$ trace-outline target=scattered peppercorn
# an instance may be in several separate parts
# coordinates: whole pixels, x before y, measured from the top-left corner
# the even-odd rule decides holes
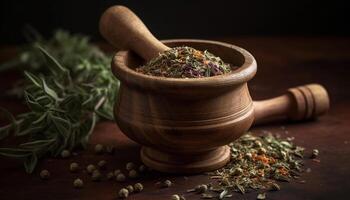
[[[104,160],[102,160],[97,163],[99,164],[97,164],[100,169],[105,169],[106,167],[106,163],[108,163]]]
[[[126,165],[126,169],[129,171],[135,168],[135,164],[131,162],[128,162]]]
[[[50,175],[50,172],[49,171],[45,169],[46,170],[42,170],[40,173],[40,175],[41,179],[45,180],[49,179]]]
[[[110,179],[114,178],[114,173],[113,172],[109,172],[106,176],[108,180],[112,180]]]
[[[120,198],[124,198],[124,199],[128,197],[129,196],[129,192],[126,188],[122,188],[122,190],[121,188],[118,194],[118,195]]]
[[[141,192],[144,188],[142,184],[140,183],[136,183],[134,186],[134,191],[137,192]]]
[[[171,200],[180,200],[180,196],[176,194],[175,194],[171,196]]]
[[[91,164],[89,165],[88,165],[86,169],[87,169],[88,174],[92,174],[95,169],[96,171],[96,169],[95,165]]]
[[[69,150],[63,150],[61,153],[61,157],[63,158],[67,158],[71,156],[69,155],[71,155]]]
[[[80,178],[78,178],[74,180],[73,185],[75,188],[82,188],[84,183],[83,182]]]
[[[119,182],[124,182],[126,179],[125,175],[123,173],[119,173],[116,177],[116,180]]]
[[[133,178],[138,178],[138,172],[135,170],[130,170],[128,175],[130,176],[128,177],[135,179]]]
[[[133,193],[134,191],[134,187],[131,185],[129,185],[125,188],[130,192],[128,193]]]
[[[138,169],[140,173],[141,172],[142,173],[146,171],[146,166],[144,165],[140,165]]]
[[[259,193],[257,196],[257,200],[262,200],[266,199],[266,193]]]
[[[113,172],[114,174],[114,176],[116,176],[121,173],[121,170],[118,169]]]
[[[102,144],[96,144],[95,147],[95,153],[99,154],[103,153],[104,148]]]
[[[198,185],[195,189],[196,192],[201,194],[202,193],[206,192],[208,190],[208,186],[204,184],[200,184],[202,185]]]
[[[311,158],[316,158],[319,154],[319,150],[317,149],[313,149],[312,153]]]
[[[171,187],[172,186],[172,182],[169,180],[165,180],[162,185],[162,187]]]
[[[74,162],[70,164],[70,171],[73,172],[77,172],[79,170],[79,166],[78,163]]]
[[[98,170],[94,170],[91,177],[93,181],[100,181],[101,179],[101,174]]]

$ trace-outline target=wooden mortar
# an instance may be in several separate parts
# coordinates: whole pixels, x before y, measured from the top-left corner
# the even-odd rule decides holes
[[[218,169],[226,164],[230,158],[230,148],[226,145],[243,135],[253,124],[269,120],[284,117],[290,120],[302,120],[311,119],[323,114],[329,109],[329,100],[326,90],[320,85],[312,84],[289,89],[286,95],[263,101],[252,101],[248,90],[247,83],[256,73],[257,67],[254,57],[244,49],[227,43],[204,40],[190,40],[186,39],[158,41],[149,31],[137,16],[124,6],[114,6],[105,11],[100,20],[100,30],[103,36],[118,49],[131,49],[120,51],[114,56],[112,63],[112,71],[121,83],[115,106],[115,119],[120,129],[131,139],[142,145],[141,156],[142,161],[149,167],[162,172],[181,173],[196,173]],[[240,68],[226,75],[203,78],[182,79],[151,76],[139,73],[133,70],[169,48],[183,45],[188,46],[201,50],[207,50],[227,62]],[[138,53],[142,59],[132,52]]]

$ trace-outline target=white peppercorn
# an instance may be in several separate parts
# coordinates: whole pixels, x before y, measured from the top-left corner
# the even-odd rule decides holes
[[[138,172],[135,170],[130,170],[128,175],[130,178],[134,178],[133,179],[138,177]]]
[[[129,192],[126,188],[122,188],[122,190],[121,188],[118,194],[119,197],[122,198],[127,198],[129,196]]]
[[[99,154],[103,153],[104,148],[102,144],[96,144],[95,147],[94,151],[95,149],[95,153]]]
[[[126,169],[129,171],[135,168],[135,164],[131,162],[128,162],[126,165]]]
[[[144,188],[142,184],[140,183],[136,183],[134,186],[134,191],[137,192],[141,192]]]
[[[71,156],[69,155],[71,155],[69,150],[63,150],[61,153],[61,157],[63,158],[67,158]]]
[[[91,164],[89,164],[86,169],[88,173],[88,174],[92,174],[95,169],[96,171],[96,169],[95,165]]]
[[[78,163],[74,162],[70,164],[70,171],[73,172],[77,172],[79,170],[79,166]]]
[[[75,188],[82,188],[84,183],[83,182],[80,178],[78,178],[74,180],[73,185]]]
[[[42,170],[40,173],[40,175],[41,179],[45,180],[49,179],[50,175],[50,172],[49,171],[45,169],[46,170]]]
[[[119,173],[116,177],[116,180],[119,182],[124,182],[126,179],[125,175],[123,173]]]

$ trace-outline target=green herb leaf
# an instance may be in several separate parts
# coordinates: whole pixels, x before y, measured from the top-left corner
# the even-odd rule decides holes
[[[24,98],[29,108],[28,112],[17,115],[15,122],[11,117],[11,123],[0,127],[0,138],[8,136],[11,131],[17,132],[14,136],[26,136],[24,143],[12,148],[0,148],[0,155],[21,159],[25,159],[24,164],[27,172],[32,172],[36,166],[37,160],[46,155],[57,156],[65,149],[71,150],[81,146],[86,147],[89,137],[92,133],[97,122],[102,119],[113,119],[113,111],[114,99],[118,91],[119,83],[109,69],[111,57],[106,55],[95,46],[90,44],[88,37],[79,35],[72,35],[65,31],[58,30],[50,40],[35,36],[29,38],[38,38],[17,57],[7,69],[26,66],[25,78],[12,90]],[[19,66],[11,65],[16,62]]]
[[[26,158],[25,163],[24,161],[24,166],[27,173],[32,173],[34,171],[36,164],[37,166],[38,159],[35,153],[32,154]]]
[[[39,104],[31,94],[25,91],[24,94],[26,101],[26,102],[30,109],[36,112],[44,112],[45,110],[45,108]]]
[[[45,79],[41,79],[42,87],[44,91],[44,92],[57,101],[58,100],[59,100],[57,93],[46,84]]]
[[[11,130],[13,130],[15,134],[18,132],[18,128],[17,121],[16,121],[14,116],[9,112],[5,109],[1,107],[0,108],[0,112],[4,114],[6,118],[10,120],[11,124],[10,126],[6,126],[0,127],[0,140],[8,136]]]
[[[27,150],[15,148],[0,148],[0,155],[8,157],[17,158],[24,158],[32,154],[33,153]]]
[[[31,81],[31,83],[40,88],[41,88],[41,82],[40,78],[31,73],[27,71],[24,71],[25,76]]]
[[[228,191],[229,190],[225,189],[220,193],[219,198],[220,199],[224,199],[228,193]]]
[[[39,45],[35,46],[42,52],[45,57],[46,61],[49,66],[49,68],[54,70],[55,71],[63,73],[68,73],[68,70],[61,65],[54,57],[47,52],[44,48]]]

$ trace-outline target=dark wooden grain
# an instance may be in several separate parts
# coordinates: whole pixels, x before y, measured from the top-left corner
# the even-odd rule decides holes
[[[258,72],[255,78],[248,84],[253,99],[262,99],[281,94],[287,88],[299,85],[316,82],[324,85],[330,94],[331,102],[331,109],[328,114],[316,121],[289,124],[277,123],[267,126],[256,127],[252,130],[262,135],[263,130],[281,133],[282,137],[294,136],[297,144],[305,147],[308,155],[314,147],[320,150],[320,164],[305,158],[305,167],[311,168],[312,172],[303,174],[302,179],[307,181],[303,184],[295,182],[282,184],[282,191],[267,193],[269,199],[344,199],[348,198],[350,170],[350,91],[348,90],[350,83],[349,77],[350,73],[350,38],[298,38],[294,37],[282,38],[265,38],[251,38],[217,39],[238,45],[250,51],[255,57],[258,63]],[[69,163],[74,160],[79,162],[83,165],[96,162],[101,159],[107,160],[109,169],[123,168],[127,161],[140,162],[139,151],[141,147],[128,139],[121,133],[113,122],[103,122],[98,124],[90,143],[116,144],[118,152],[113,156],[107,155],[95,156],[92,152],[92,144],[86,152],[80,152],[78,156],[66,160],[58,159],[48,159],[40,163],[37,171],[32,175],[25,174],[20,162],[0,158],[0,199],[114,199],[119,188],[135,181],[122,184],[111,182],[94,183],[90,181],[84,173],[72,174],[68,172]],[[145,191],[139,194],[133,195],[130,199],[168,199],[172,193],[181,193],[197,184],[210,181],[206,175],[198,175],[185,177],[180,175],[174,176],[152,172],[140,181],[145,184]],[[0,90],[4,91],[18,75],[15,71],[0,75]],[[0,104],[15,112],[21,112],[24,107],[12,100],[1,97]],[[157,189],[154,185],[158,180],[169,178],[176,183],[173,187],[166,189]],[[79,176],[85,180],[85,187],[79,191],[72,188],[73,179]],[[39,169],[49,169],[53,177],[47,181],[41,181],[38,176]],[[13,48],[1,48],[0,53],[0,62],[13,55]],[[253,192],[245,195],[235,194],[233,199],[255,199],[257,193]],[[187,199],[199,199],[193,195],[186,195]],[[2,141],[1,146],[11,141]],[[284,126],[287,131],[283,130],[280,126]]]

